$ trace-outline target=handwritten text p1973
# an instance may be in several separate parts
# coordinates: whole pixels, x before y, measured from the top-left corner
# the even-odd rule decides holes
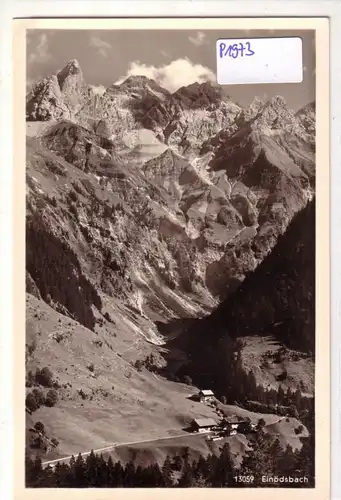
[[[219,56],[221,59],[225,57],[231,57],[235,59],[239,57],[250,56],[254,55],[255,53],[251,48],[250,42],[246,41],[248,42],[242,43],[242,42],[229,45],[226,45],[226,43],[222,42],[219,45]]]

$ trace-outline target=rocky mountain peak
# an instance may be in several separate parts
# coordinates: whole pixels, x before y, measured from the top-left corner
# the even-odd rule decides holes
[[[195,82],[187,86],[183,86],[173,93],[173,97],[180,105],[183,109],[201,109],[220,104],[224,98],[223,92],[222,88],[217,85],[215,85],[211,82]]]
[[[197,81],[185,86],[184,86],[178,89],[175,93],[189,92],[193,93],[198,92],[202,92],[209,93],[213,90],[221,90],[219,86],[215,83],[211,82],[212,81],[198,82]]]
[[[271,99],[264,104],[256,118],[256,119],[263,124],[265,124],[271,128],[281,129],[285,126],[290,125],[295,125],[295,120],[294,113],[288,109],[286,102],[284,98],[280,96],[276,96]]]
[[[143,75],[132,75],[125,80],[121,83],[120,87],[132,91],[135,89],[146,90],[150,90],[155,91],[163,95],[169,95],[170,93],[166,89],[162,87],[154,80]]]
[[[156,86],[156,82],[153,80],[144,75],[131,75],[124,80],[121,85],[123,87],[144,87],[148,84],[155,84]]]
[[[26,114],[27,120],[34,121],[44,121],[60,119],[64,117],[70,117],[67,107],[63,101],[62,95],[57,76],[53,74],[52,76],[44,78],[36,83],[27,97],[26,102]]]
[[[154,80],[149,78],[144,75],[131,75],[122,82],[111,85],[106,91],[108,95],[119,95],[123,93],[131,97],[137,97],[141,98],[143,97],[147,97],[151,95],[155,96],[161,99],[165,96],[169,96],[170,94],[167,90],[162,87]]]
[[[239,116],[240,121],[248,122],[253,120],[260,119],[270,124],[274,122],[278,116],[290,113],[287,106],[285,99],[281,96],[275,96],[267,101],[261,99],[257,97],[246,109],[242,110]]]
[[[281,107],[287,108],[287,104],[285,99],[284,97],[280,95],[277,95],[273,97],[266,103],[267,107],[271,107],[270,106],[274,108]]]
[[[87,88],[84,81],[83,74],[78,61],[74,59],[68,62],[65,67],[56,74],[43,79],[36,84],[28,96],[26,101],[27,107],[27,118],[30,120],[40,120],[45,121],[49,120],[68,119],[72,118],[77,111],[83,105],[87,92]]]
[[[248,124],[248,128],[255,130],[259,133],[270,136],[279,134],[288,133],[296,135],[307,140],[306,135],[307,131],[304,126],[291,109],[289,109],[285,100],[282,96],[277,95],[266,101],[257,98],[251,103],[249,107],[243,110],[237,115],[236,122],[239,127],[243,127],[244,124]]]
[[[82,71],[79,63],[77,59],[70,59],[63,69],[59,71],[58,75],[61,74],[75,74],[82,73]]]
[[[78,84],[83,83],[83,74],[79,64],[77,60],[75,59],[69,61],[65,67],[57,73],[57,77],[61,90],[63,91],[65,87],[70,86],[71,82]]]
[[[305,113],[314,112],[316,111],[316,105],[315,101],[313,101],[307,104],[302,107],[297,111],[296,116],[298,116]]]
[[[299,121],[300,123],[308,133],[308,142],[314,144],[315,142],[316,127],[315,126],[316,106],[316,102],[311,102],[299,109],[295,116]]]

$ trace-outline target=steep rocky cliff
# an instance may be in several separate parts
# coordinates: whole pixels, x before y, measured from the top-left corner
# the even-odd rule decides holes
[[[43,158],[51,152],[65,161],[66,176],[71,178],[67,187],[70,191],[74,173],[68,174],[66,170],[77,168],[77,176],[102,193],[95,205],[101,213],[104,203],[112,204],[111,196],[117,201],[117,207],[125,200],[121,224],[130,227],[127,240],[134,252],[138,272],[154,282],[153,286],[182,290],[194,294],[189,299],[204,308],[211,307],[230,293],[246,274],[254,269],[271,250],[295,213],[304,207],[314,192],[314,150],[308,138],[312,131],[312,105],[295,114],[287,108],[284,98],[276,97],[267,102],[256,100],[244,111],[221,92],[219,87],[210,83],[192,84],[171,94],[146,77],[131,77],[122,83],[113,85],[102,94],[92,95],[91,87],[86,85],[78,62],[73,60],[53,78],[38,83],[28,97],[27,106],[29,120],[51,120],[51,125],[38,140]],[[149,257],[156,252],[152,271],[146,269],[144,257],[139,258],[132,241],[143,247],[146,243],[137,237],[147,217],[153,252],[146,251]],[[74,204],[91,232],[92,226],[84,214],[83,203],[89,207],[88,193],[75,195]],[[136,134],[140,130],[150,130],[153,147],[143,143],[143,134]],[[118,209],[112,208],[108,220],[115,233],[114,212],[119,220]],[[128,250],[125,259],[127,272],[132,273]],[[64,186],[57,185],[56,194],[66,190]],[[141,298],[145,296],[145,291],[135,289]],[[148,148],[155,153],[142,156]],[[60,211],[57,195],[57,204],[53,211]],[[109,286],[112,294],[116,287]],[[52,174],[45,170],[45,177]]]
[[[174,348],[185,351],[190,364],[183,369],[203,383],[208,382],[223,393],[229,383],[228,376],[236,345],[234,341],[238,340],[245,369],[257,374],[261,385],[265,378],[264,386],[271,387],[276,386],[276,381],[281,380],[286,386],[296,390],[295,384],[308,393],[313,393],[315,340],[315,198],[294,216],[285,234],[280,236],[273,250],[245,280],[231,296],[220,304],[211,314],[188,325],[176,339],[169,342],[170,353]]]

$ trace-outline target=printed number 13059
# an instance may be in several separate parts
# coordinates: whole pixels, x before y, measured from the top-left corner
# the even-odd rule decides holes
[[[252,475],[242,476],[244,475],[237,475],[239,476],[234,476],[234,478],[235,482],[240,483],[253,483],[254,479],[254,476]]]

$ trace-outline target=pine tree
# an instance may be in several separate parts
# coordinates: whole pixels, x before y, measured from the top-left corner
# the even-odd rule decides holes
[[[42,485],[44,473],[43,475],[42,462],[42,461],[40,457],[36,457],[33,464],[32,471],[33,484],[31,485],[34,487],[41,487]]]
[[[270,446],[269,440],[260,429],[253,441],[251,450],[246,453],[242,462],[241,469],[245,475],[252,475],[255,477],[254,486],[262,486],[261,477],[262,475],[267,474],[271,475],[273,471],[273,458],[269,450]]]
[[[101,453],[100,457],[97,457],[97,469],[96,486],[101,488],[108,487],[108,468],[107,463],[104,458],[102,454]]]
[[[258,432],[262,432],[265,425],[265,420],[262,418],[261,417],[258,421],[257,426],[257,430]]]
[[[253,399],[257,397],[258,389],[256,378],[253,372],[249,371],[246,377],[246,394],[248,399]]]
[[[159,463],[156,463],[152,465],[153,476],[156,488],[157,487],[164,487],[165,485],[165,484],[162,473],[158,464]]]
[[[95,487],[98,483],[97,477],[98,475],[98,459],[96,455],[94,453],[92,449],[90,453],[87,457],[85,463],[85,473],[87,480],[88,485],[91,487]]]
[[[308,483],[299,483],[301,488],[308,487],[313,488],[315,484],[315,436],[316,435],[312,434],[303,440],[303,444],[301,450],[297,453],[296,458],[295,465],[296,473],[298,472],[301,477],[308,477]]]
[[[213,472],[212,479],[212,487],[225,487],[234,484],[233,478],[234,472],[234,466],[231,457],[231,452],[230,447],[228,443],[226,443],[221,450],[221,452],[216,465]]]
[[[54,470],[55,480],[56,485],[60,487],[66,487],[70,488],[74,487],[74,475],[73,477],[74,469],[72,472],[70,465],[69,465],[65,463],[61,463],[61,464],[58,462]]]
[[[27,452],[25,454],[25,481],[26,487],[33,487],[35,478],[34,477],[34,463]]]
[[[121,462],[119,461],[120,462],[116,462],[114,466],[114,483],[113,485],[117,487],[122,487],[124,484],[124,469],[122,466]]]
[[[169,455],[167,455],[162,468],[162,473],[164,482],[166,487],[170,487],[173,485],[172,472],[172,463],[171,459]]]
[[[63,483],[62,468],[60,462],[56,462],[58,463],[55,466],[54,471],[55,481],[56,487],[63,487]]]
[[[135,467],[134,463],[131,461],[129,461],[126,465],[124,471],[124,476],[123,485],[126,487],[134,487],[134,485]]]
[[[200,459],[197,461],[192,462],[191,469],[192,469],[193,479],[193,487],[205,487],[206,483],[206,479],[203,474],[199,471],[198,463]]]
[[[110,455],[107,462],[107,479],[108,487],[111,487],[115,485],[115,470],[112,458]]]
[[[299,413],[302,407],[302,395],[300,389],[298,388],[295,392],[293,396],[294,398],[294,404],[296,408],[298,413]]]
[[[86,473],[86,466],[83,459],[82,454],[81,456],[80,452],[75,461],[74,472],[75,487],[81,488],[84,487],[88,486],[88,479]]]
[[[175,471],[181,471],[182,467],[182,459],[179,455],[175,455],[173,459],[173,463],[172,466]]]
[[[297,418],[299,418],[299,414],[297,409],[295,405],[293,404],[291,404],[289,409],[289,413],[291,417],[299,419]]]
[[[205,457],[200,456],[197,463],[195,470],[195,475],[196,483],[200,483],[196,485],[199,486],[205,486],[206,483],[210,475],[210,471],[208,463],[209,462],[203,458]]]
[[[268,392],[267,390],[268,402],[268,403],[272,405],[276,405],[278,402],[278,394],[276,390],[272,389],[271,388]]]
[[[207,480],[208,486],[212,486],[212,482],[215,472],[216,469],[218,465],[218,457],[215,455],[211,454],[207,457],[206,461],[207,473]]]
[[[144,469],[139,465],[136,469],[135,475],[134,486],[137,487],[145,487],[145,482],[146,480],[144,472]]]
[[[184,465],[183,471],[179,480],[177,486],[183,488],[191,487],[193,486],[195,481],[194,478],[193,472],[191,466],[190,466],[187,461]]]
[[[284,404],[288,406],[290,405],[293,399],[294,393],[295,392],[289,387],[286,392],[285,396],[285,400]]]
[[[43,471],[43,482],[42,486],[46,488],[52,488],[56,486],[56,482],[55,478],[54,471],[51,466],[47,466]]]
[[[144,487],[153,487],[154,485],[154,481],[153,470],[151,465],[149,465],[149,466],[143,469],[143,481]]]
[[[288,476],[292,476],[294,472],[295,466],[295,454],[291,446],[287,444],[287,446],[280,458],[277,462],[278,474]]]
[[[278,395],[277,397],[279,406],[280,405],[285,405],[286,403],[286,394],[284,390],[282,385],[280,383],[278,390]]]
[[[75,469],[75,465],[76,461],[74,456],[73,454],[69,462],[70,478],[70,487],[74,487],[75,479],[75,474],[76,476]]]
[[[284,453],[283,449],[280,443],[279,439],[275,439],[275,441],[270,445],[269,449],[269,453],[272,459],[272,465],[274,473],[275,474],[280,474],[280,468],[282,461]]]
[[[189,459],[189,447],[186,447],[184,450],[184,451],[182,455],[182,460],[183,458],[184,465],[188,463]]]

